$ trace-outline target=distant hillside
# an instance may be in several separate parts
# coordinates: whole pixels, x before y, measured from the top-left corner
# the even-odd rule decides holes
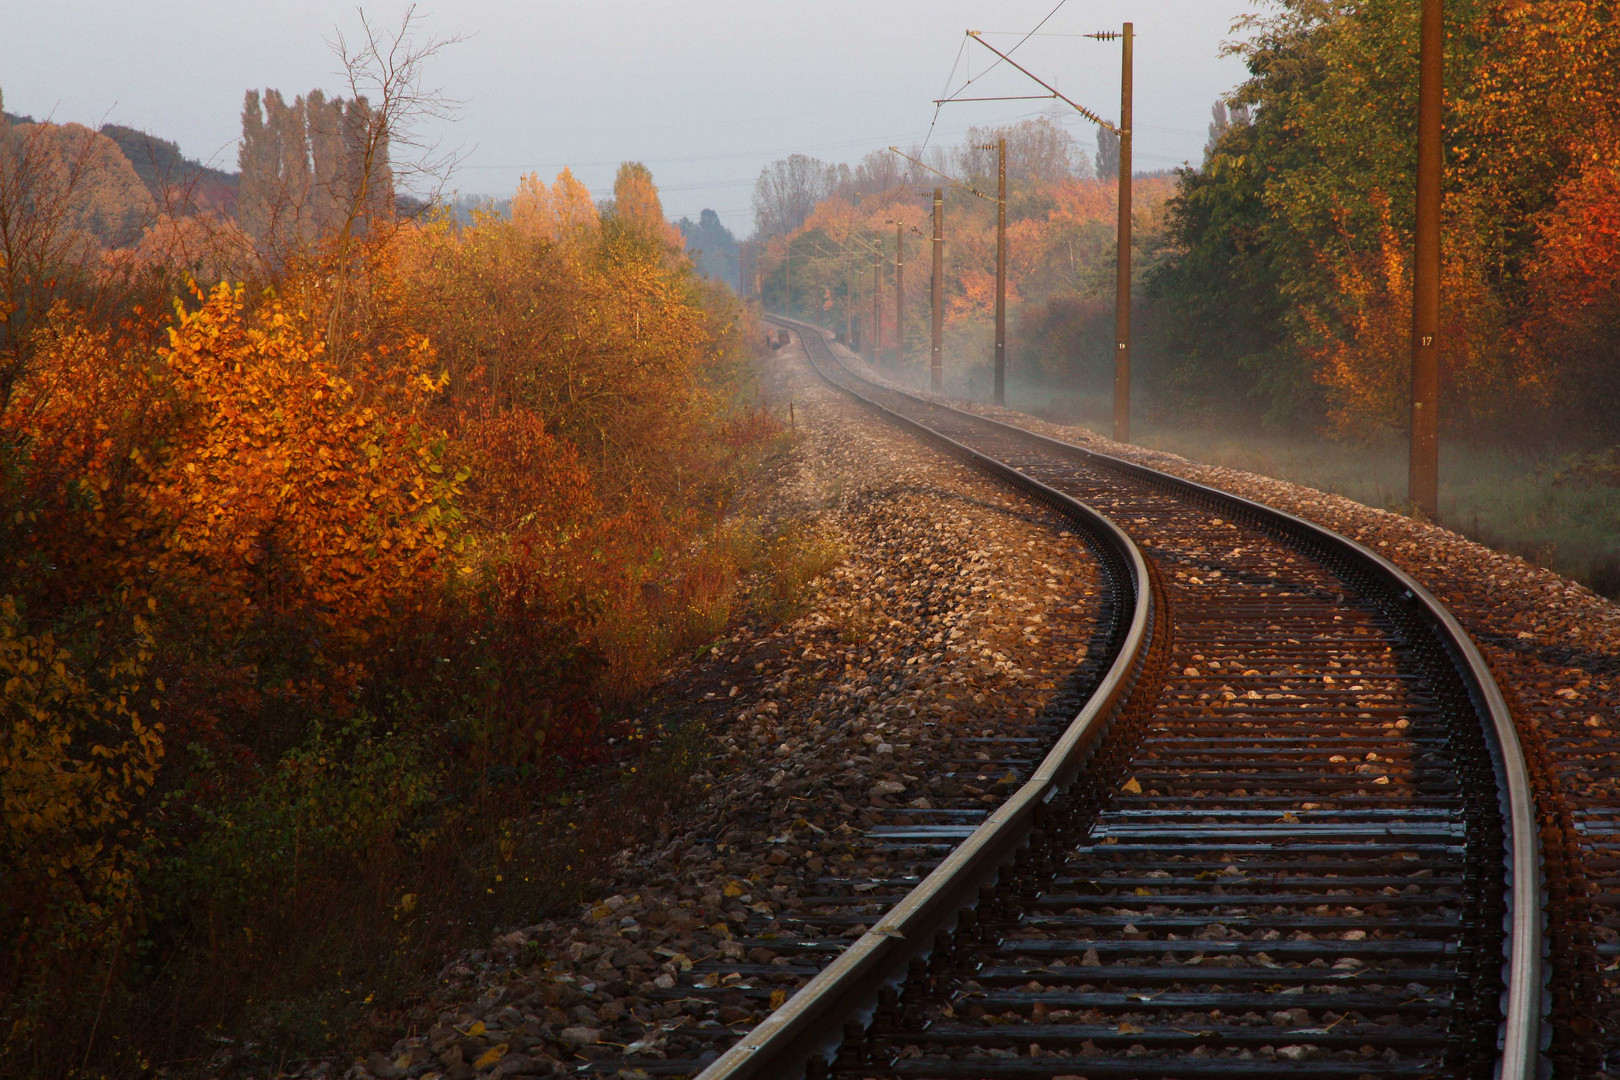
[[[204,166],[198,162],[184,157],[176,143],[124,125],[106,124],[98,132],[113,142],[128,160],[155,203],[161,208],[173,199],[172,211],[179,213],[194,213],[200,210],[212,210],[234,217],[238,180],[237,174]],[[4,112],[4,119],[11,124],[33,124],[37,122],[33,117]]]
[[[106,124],[99,129],[101,134],[115,142],[132,164],[137,174],[159,205],[164,205],[166,197],[180,200],[174,209],[183,211],[212,210],[234,215],[238,181],[237,174],[207,167],[183,156],[177,144],[123,125]]]

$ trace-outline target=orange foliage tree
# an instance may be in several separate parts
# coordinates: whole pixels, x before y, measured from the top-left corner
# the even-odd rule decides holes
[[[1615,364],[1614,339],[1620,328],[1620,163],[1620,138],[1610,129],[1591,133],[1591,143],[1579,165],[1557,191],[1557,202],[1537,218],[1537,243],[1526,267],[1529,314],[1519,329],[1517,343],[1525,365],[1539,381],[1540,399],[1555,402],[1563,423],[1589,431],[1616,432],[1612,405],[1620,391],[1620,365]]]
[[[1058,137],[1048,120],[1005,128],[1009,138],[1008,249],[1007,299],[1013,322],[1013,363],[1024,365],[1023,375],[1067,376],[1076,362],[1075,338],[1092,335],[1094,302],[1113,293],[1116,182],[1090,178],[1067,136]],[[917,189],[941,181],[923,169],[902,170],[893,154],[870,155],[847,183],[834,184],[792,230],[766,239],[760,262],[769,303],[785,303],[790,261],[794,303],[814,295],[828,318],[859,322],[871,340],[873,259],[882,251],[882,302],[877,313],[885,352],[894,345],[894,236],[897,222],[904,233],[907,255],[903,302],[908,312],[903,353],[908,363],[923,363],[928,353],[930,208],[916,199]],[[946,249],[943,289],[946,333],[959,339],[948,352],[989,357],[979,340],[987,336],[994,309],[996,232],[994,155],[970,146],[957,150],[956,170],[966,181],[944,185]],[[1133,190],[1139,249],[1152,252],[1165,227],[1163,206],[1175,188],[1171,176],[1137,177]],[[979,131],[971,141],[992,143],[998,132]],[[1085,326],[1073,320],[1083,309]]]
[[[1307,330],[1301,346],[1316,379],[1327,391],[1327,424],[1332,435],[1349,440],[1368,440],[1405,423],[1409,397],[1411,322],[1411,272],[1409,248],[1394,226],[1387,195],[1374,191],[1370,198],[1380,217],[1375,243],[1357,251],[1322,256],[1336,289],[1327,301],[1301,308],[1301,319]],[[1448,343],[1441,360],[1447,383],[1467,391],[1467,399],[1480,409],[1490,398],[1489,392],[1510,376],[1501,353],[1501,312],[1480,272],[1481,259],[1469,257],[1467,232],[1451,237],[1443,270],[1443,287],[1449,300],[1444,312],[1443,340]]]
[[[639,162],[625,162],[619,168],[614,181],[614,212],[618,218],[646,231],[676,252],[683,250],[684,244],[679,231],[666,218],[662,209],[661,200],[649,169]]]
[[[587,189],[565,167],[549,189],[534,173],[522,178],[511,204],[511,222],[517,230],[533,240],[546,241],[569,253],[582,254],[593,245],[600,232],[599,215]]]
[[[0,1056],[35,1051],[62,1016],[93,1033],[99,1016],[77,1014],[84,986],[104,987],[119,1028],[98,1042],[162,1053],[140,1022],[149,1001],[171,991],[202,1024],[269,994],[277,955],[320,918],[336,924],[389,892],[397,860],[435,845],[473,844],[577,763],[602,757],[604,704],[643,687],[671,655],[712,639],[732,612],[743,548],[722,526],[738,463],[773,426],[731,413],[743,362],[741,309],[715,286],[696,279],[644,168],[622,170],[613,215],[601,221],[588,192],[565,170],[550,187],[527,179],[509,222],[487,214],[467,228],[409,222],[310,250],[254,284],[193,285],[156,307],[130,293],[93,310],[70,291],[24,310],[35,268],[72,263],[92,285],[141,280],[157,296],[183,275],[234,270],[232,229],[200,218],[161,221],[123,251],[105,253],[84,244],[65,193],[42,226],[37,192],[54,190],[40,143],[0,132],[0,213],[38,258],[0,263],[0,780],[0,1000],[9,1011]],[[157,977],[128,965],[137,945],[166,950]],[[329,982],[368,965],[333,955]],[[487,793],[511,784],[509,807]],[[63,1060],[86,1061],[82,1039]]]
[[[435,433],[406,413],[386,412],[365,401],[356,386],[323,362],[319,340],[310,340],[276,300],[246,311],[243,289],[221,285],[208,294],[198,310],[180,312],[162,354],[178,398],[182,418],[171,446],[143,458],[147,473],[137,492],[162,540],[130,569],[224,633],[239,633],[256,623],[293,619],[346,651],[363,644],[382,619],[421,607],[424,589],[441,573],[437,562],[453,544],[454,495],[465,474],[445,471]],[[407,393],[424,404],[442,389],[432,351],[423,337],[404,342]]]

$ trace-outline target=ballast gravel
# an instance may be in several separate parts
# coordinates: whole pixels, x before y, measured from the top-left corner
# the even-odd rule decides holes
[[[1457,615],[1516,699],[1516,711],[1551,742],[1570,788],[1591,795],[1620,796],[1620,730],[1620,605],[1552,571],[1472,541],[1452,530],[1308,487],[1231,468],[1204,465],[1181,456],[1116,442],[1082,427],[1060,425],[1010,409],[923,394],[935,400],[1282,509],[1352,538],[1409,572]],[[866,377],[915,393],[919,392],[857,361],[850,364]],[[1596,770],[1576,762],[1604,759],[1606,767]]]
[[[1535,787],[1546,862],[1555,1044],[1551,1052],[1562,1061],[1579,1061],[1578,1070],[1620,1075],[1620,719],[1620,605],[1552,571],[1472,541],[1449,529],[1294,483],[1116,442],[1082,427],[1057,424],[1005,408],[924,394],[932,399],[1282,509],[1354,539],[1408,572],[1452,611],[1480,649],[1510,705]],[[850,365],[868,378],[912,392],[919,391],[851,358]]]
[[[593,1068],[624,1076],[648,1076],[635,1063],[689,1062],[694,1072],[782,1002],[842,946],[857,939],[948,847],[890,845],[870,830],[948,807],[970,819],[1000,802],[1044,749],[1014,741],[1057,729],[1080,707],[1073,683],[1091,648],[1098,583],[1094,563],[1066,522],[863,409],[815,377],[796,342],[761,363],[773,406],[790,409],[797,441],[775,499],[777,513],[802,519],[816,535],[843,546],[847,558],[818,582],[808,613],[777,628],[734,627],[686,681],[709,686],[707,735],[719,751],[704,803],[657,848],[624,851],[598,899],[575,912],[509,930],[446,966],[417,1031],[347,1069],[350,1080],[425,1080],[572,1075]],[[778,940],[801,946],[787,954],[767,947]]]

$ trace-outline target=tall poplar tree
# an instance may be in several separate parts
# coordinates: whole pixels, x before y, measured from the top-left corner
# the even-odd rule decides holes
[[[341,220],[345,201],[343,183],[346,149],[343,134],[343,118],[344,104],[341,98],[328,100],[321,90],[313,90],[306,98],[307,128],[311,154],[312,185],[311,194],[312,220],[317,233],[325,233],[337,227]]]
[[[238,157],[240,175],[237,200],[237,218],[245,233],[256,243],[262,242],[269,229],[270,209],[276,178],[276,164],[280,156],[275,147],[275,132],[265,124],[259,91],[247,90],[242,115],[243,132]]]
[[[275,120],[280,136],[280,238],[285,242],[301,244],[311,239],[313,234],[311,187],[310,151],[305,100],[301,95],[288,104],[277,94],[279,108]]]
[[[365,99],[328,98],[317,89],[288,103],[277,90],[247,91],[243,112],[243,135],[239,151],[240,183],[237,214],[244,230],[261,249],[281,255],[328,235],[365,233],[371,222],[392,217],[394,200],[393,172],[389,159],[389,135],[383,118],[374,113]]]

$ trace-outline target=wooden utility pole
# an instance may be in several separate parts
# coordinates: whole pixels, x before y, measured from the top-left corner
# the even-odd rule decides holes
[[[1409,499],[1430,521],[1438,517],[1438,429],[1441,244],[1442,112],[1443,96],[1443,0],[1422,0],[1419,77],[1415,252],[1413,306],[1410,449],[1409,454]]]
[[[788,316],[792,316],[791,262],[792,244],[790,238],[786,245],[785,288],[785,305]]]
[[[1129,429],[1129,353],[1130,315],[1129,298],[1130,276],[1132,72],[1133,23],[1123,23],[1123,33],[1110,31],[1083,35],[1102,42],[1123,38],[1122,75],[1122,117],[1117,127],[1069,98],[1004,53],[984,41],[980,31],[968,30],[969,37],[983,45],[1013,68],[1024,74],[1047,90],[1052,98],[1063,101],[1099,127],[1114,131],[1120,138],[1119,159],[1120,175],[1116,322],[1115,439],[1127,442]],[[998,272],[997,401],[1002,401],[1003,367],[1001,359],[1003,344],[1004,273]],[[998,201],[998,271],[1004,266],[1005,152],[1002,142],[1002,181]],[[1019,100],[1005,97],[971,98],[936,99],[936,106],[951,101]]]
[[[881,274],[883,259],[880,252],[874,255],[873,274],[873,320],[872,361],[874,365],[881,365],[882,357],[881,309],[880,299],[881,293]]]
[[[1127,21],[1123,25],[1121,118],[1119,129],[1117,256],[1116,277],[1116,363],[1114,393],[1114,440],[1121,442],[1130,442],[1130,407],[1131,373],[1130,369],[1132,181],[1133,24]]]
[[[995,339],[994,370],[994,402],[999,405],[1005,405],[1006,284],[1007,260],[1006,227],[1006,139],[1001,137],[997,142],[998,160],[996,266]]]
[[[844,343],[855,349],[855,338],[850,336],[855,333],[855,327],[851,324],[855,316],[855,303],[854,274],[844,269]]]
[[[899,369],[904,363],[905,336],[904,327],[904,271],[903,224],[896,222],[895,301],[895,366]]]
[[[933,190],[933,223],[931,301],[931,319],[930,387],[933,392],[942,393],[942,359],[943,293],[942,267],[943,229],[943,190],[937,187]]]

